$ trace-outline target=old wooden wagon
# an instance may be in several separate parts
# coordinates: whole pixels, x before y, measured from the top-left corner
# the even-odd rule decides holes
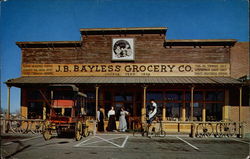
[[[51,85],[49,88],[51,92],[51,97],[49,102],[47,103],[50,103],[50,107],[48,115],[48,117],[44,123],[43,128],[43,133],[42,133],[45,140],[47,140],[51,139],[53,133],[56,132],[59,137],[66,135],[74,134],[76,141],[80,140],[83,136],[85,137],[89,135],[88,128],[87,124],[86,126],[85,113],[86,101],[87,95],[79,91],[78,87],[74,85]]]

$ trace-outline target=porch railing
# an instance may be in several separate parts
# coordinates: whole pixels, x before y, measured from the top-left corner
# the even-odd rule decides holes
[[[231,137],[235,136],[240,137],[244,137],[244,130],[246,125],[242,122],[223,122],[225,121],[217,122],[202,122],[180,121],[161,121],[164,127],[168,127],[165,125],[177,125],[177,132],[180,132],[181,127],[184,126],[190,125],[189,131],[191,137],[207,137],[211,136],[218,137]],[[1,119],[1,129],[2,133],[23,133],[21,134],[29,133],[38,134],[42,133],[43,126],[44,120],[38,119]],[[164,128],[166,129],[165,130],[168,134],[168,128]],[[157,124],[157,122],[153,122],[153,124]],[[142,130],[143,128],[142,124],[141,122]]]
[[[29,133],[38,134],[42,133],[42,128],[44,120],[38,119],[1,119],[1,129],[2,133],[23,133],[21,134]]]

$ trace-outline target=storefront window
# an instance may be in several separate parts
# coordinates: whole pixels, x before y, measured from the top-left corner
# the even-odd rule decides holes
[[[92,92],[88,92],[87,95],[87,99],[90,100],[95,100],[96,95],[94,95],[96,94]]]
[[[203,101],[203,92],[199,91],[195,91],[194,94],[194,101]]]
[[[28,119],[42,119],[43,115],[43,103],[41,102],[29,102],[28,107]]]
[[[187,101],[191,101],[191,92],[190,91],[186,91],[185,94],[185,100]]]
[[[202,119],[202,112],[203,104],[201,103],[195,102],[193,105],[193,121],[201,121]],[[191,120],[191,105],[190,103],[186,103],[186,118],[187,120]]]
[[[183,92],[179,91],[168,91],[170,92],[166,92],[166,97],[167,101],[179,101],[183,100]]]
[[[111,101],[112,97],[112,96],[111,92],[107,91],[105,93],[105,99],[103,100],[110,101]]]
[[[209,91],[207,92],[206,93],[206,101],[223,101],[224,99],[224,92],[222,91],[217,92],[213,91]]]
[[[158,92],[151,91],[147,92],[147,99],[149,102],[152,98],[153,99],[156,101],[163,101],[164,100],[163,96],[163,92]]]
[[[207,103],[206,106],[206,120],[209,121],[218,121],[222,120],[222,105],[224,104],[218,103]]]
[[[87,116],[95,116],[96,111],[96,107],[95,102],[91,102],[89,101],[87,102],[86,111],[85,109]]]
[[[27,92],[27,96],[29,100],[38,100],[42,99],[41,92],[40,94],[39,90],[30,90],[28,91]]]
[[[176,121],[180,120],[181,114],[182,103],[167,103],[166,106],[166,114],[167,120]]]
[[[116,95],[115,97],[115,101],[119,102],[120,101],[132,101],[132,96],[128,95]]]

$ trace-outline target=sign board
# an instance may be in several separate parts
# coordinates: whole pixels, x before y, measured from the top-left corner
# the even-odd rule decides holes
[[[141,63],[113,63],[109,64],[22,64],[22,76],[230,76],[230,64],[222,64],[204,63],[206,64],[198,63],[149,63],[145,64]]]
[[[134,61],[135,54],[134,49],[134,39],[132,38],[113,38],[112,41],[112,60],[115,61]]]

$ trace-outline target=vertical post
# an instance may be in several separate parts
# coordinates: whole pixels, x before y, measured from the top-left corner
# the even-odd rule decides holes
[[[145,85],[143,88],[143,107],[141,109],[141,121],[145,121],[146,117],[146,91],[147,87]]]
[[[223,107],[222,117],[223,121],[228,121],[230,119],[229,110],[230,106],[229,108],[229,90],[227,89],[224,91],[225,97],[224,96],[225,104]]]
[[[96,86],[96,109],[95,107],[96,113],[96,120],[97,122],[97,117],[98,105],[99,105],[98,101],[99,95],[98,97],[99,93],[99,86]]]
[[[183,103],[182,107],[182,111],[181,116],[182,114],[181,121],[185,121],[186,119],[186,105],[185,101],[186,99],[185,95],[185,91],[183,91],[183,100],[182,98],[183,102],[182,105]]]
[[[182,110],[182,115],[181,120],[184,121],[185,121],[186,117],[186,112],[185,103],[183,103]]]
[[[11,86],[7,86],[8,90],[7,95],[7,119],[10,119],[10,90]]]
[[[191,89],[191,105],[190,103],[191,109],[190,116],[190,120],[193,121],[193,108],[194,104],[193,99],[194,94],[193,96],[194,86],[192,86]]]
[[[206,104],[205,100],[206,100],[205,96],[206,96],[205,92],[203,92],[203,101],[202,114],[202,121],[205,122],[206,120]]]
[[[96,103],[95,107],[96,105],[95,110],[95,115],[96,113],[95,117],[96,116],[94,124],[94,132],[93,133],[95,137],[97,129],[97,127],[96,129],[97,125],[97,116],[98,106],[99,102],[98,104],[99,100],[98,101],[99,96],[99,86],[96,85]]]
[[[47,119],[46,118],[46,104],[47,103],[43,102],[43,120]]]
[[[239,89],[240,93],[239,91],[240,94],[239,101],[239,122],[241,122],[241,114],[242,100],[242,87],[240,87]]]
[[[242,134],[241,129],[242,125],[241,124],[241,114],[242,100],[242,87],[239,88],[240,93],[239,91],[240,95],[239,100],[239,136],[243,136],[242,135],[241,132]]]
[[[165,121],[166,119],[166,107],[167,106],[163,105],[162,116],[162,120]]]

